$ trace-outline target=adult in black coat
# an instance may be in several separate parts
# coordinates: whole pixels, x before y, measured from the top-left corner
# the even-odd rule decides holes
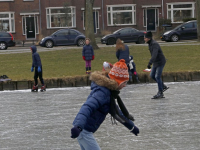
[[[163,92],[169,88],[163,83],[161,78],[163,69],[165,65],[166,61],[165,57],[160,46],[157,42],[152,39],[152,34],[151,32],[147,32],[145,35],[144,39],[147,44],[148,42],[149,48],[149,50],[151,54],[151,58],[147,66],[148,69],[150,69],[152,64],[153,64],[152,69],[150,75],[151,78],[157,82],[158,86],[158,93],[152,98],[160,98],[164,97],[164,96]]]

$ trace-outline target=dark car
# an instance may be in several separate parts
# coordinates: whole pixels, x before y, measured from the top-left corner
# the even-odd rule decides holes
[[[55,32],[50,36],[48,36],[44,38],[40,41],[40,46],[46,47],[49,48],[53,48],[51,47],[56,46],[73,45],[84,46],[85,44],[85,35],[74,29],[61,29]]]
[[[135,43],[140,44],[144,43],[144,34],[147,32],[143,31],[140,31],[134,28],[122,28],[114,32],[112,33],[114,34],[110,34],[105,36],[101,39],[101,43],[104,44],[111,45],[115,44],[117,39],[119,38],[125,42],[125,43],[132,42],[137,42]]]
[[[197,39],[197,21],[195,20],[191,21],[189,21],[178,26],[172,30],[166,32],[161,36],[161,40],[165,41],[169,41],[176,42],[179,40],[186,40],[193,39]]]
[[[12,34],[7,32],[0,32],[0,50],[6,50],[7,48],[8,47],[15,46],[15,43],[14,38]]]

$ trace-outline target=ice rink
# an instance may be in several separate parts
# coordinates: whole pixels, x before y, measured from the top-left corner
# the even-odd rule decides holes
[[[165,99],[153,100],[150,98],[157,93],[157,84],[144,84],[128,85],[121,91],[120,95],[127,107],[129,111],[135,118],[135,125],[140,129],[140,133],[137,137],[129,132],[127,129],[120,124],[116,125],[112,125],[109,114],[104,122],[100,127],[98,131],[94,134],[102,150],[200,150],[200,81],[195,82],[166,83],[170,88],[165,93]],[[79,150],[80,148],[76,139],[70,139],[72,123],[81,106],[86,100],[87,97],[90,92],[90,87],[79,87],[77,88],[71,88],[49,89],[45,92],[32,93],[31,90],[13,91],[0,91],[0,150],[74,150]]]

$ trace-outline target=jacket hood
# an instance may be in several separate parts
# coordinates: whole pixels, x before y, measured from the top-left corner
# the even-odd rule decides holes
[[[108,72],[102,71],[104,72],[98,71],[94,71],[96,72],[91,73],[90,78],[90,80],[96,83],[97,85],[105,87],[111,90],[116,90],[118,87],[118,83],[114,80],[109,78],[108,75],[109,72],[107,71]]]
[[[32,53],[33,53],[37,52],[37,47],[33,45],[34,46],[29,47],[32,49]]]

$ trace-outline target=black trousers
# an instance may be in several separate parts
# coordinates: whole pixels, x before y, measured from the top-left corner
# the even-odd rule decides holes
[[[38,72],[38,67],[35,67],[35,71],[34,76],[35,85],[39,84],[38,83],[38,77],[39,77],[41,84],[44,85],[44,83],[42,75],[42,66],[41,68],[41,72]]]

